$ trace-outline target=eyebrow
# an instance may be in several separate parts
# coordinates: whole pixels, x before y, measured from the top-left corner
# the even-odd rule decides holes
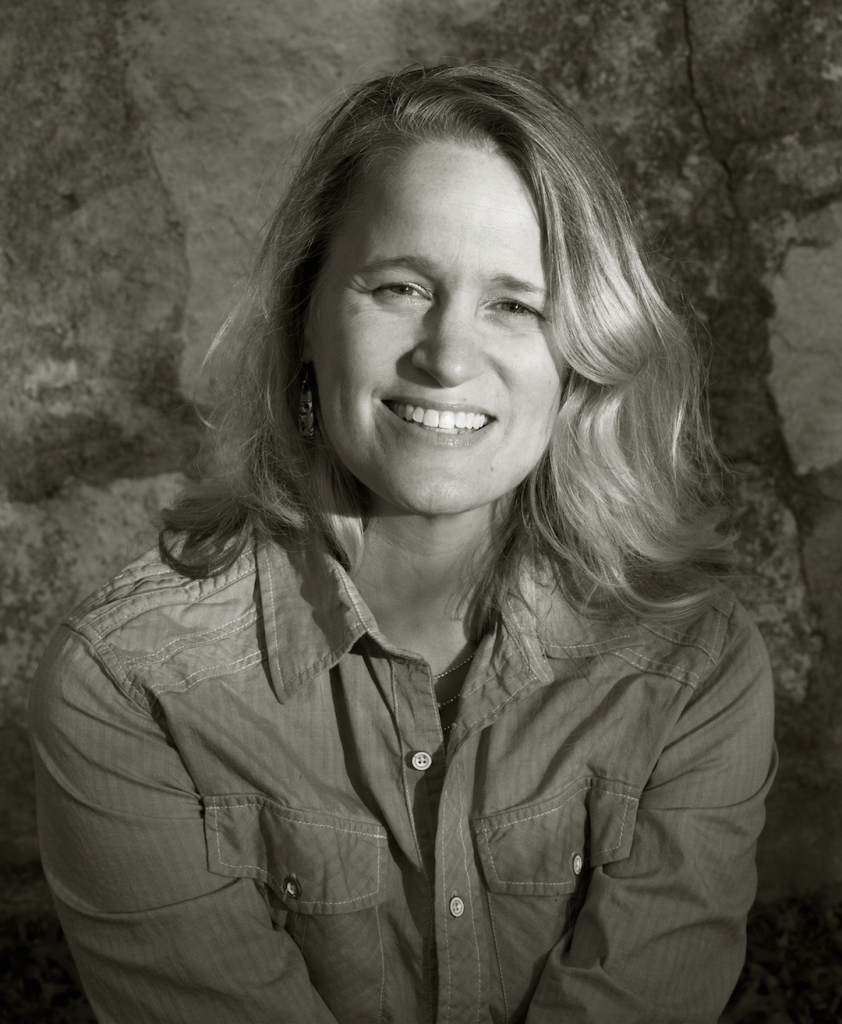
[[[406,270],[430,277],[436,276],[436,269],[433,261],[423,256],[415,255],[399,255],[392,257],[386,257],[369,261],[359,270],[363,274],[369,274],[392,270]],[[533,283],[508,274],[500,274],[491,279],[495,285],[533,295],[546,295],[546,289]]]

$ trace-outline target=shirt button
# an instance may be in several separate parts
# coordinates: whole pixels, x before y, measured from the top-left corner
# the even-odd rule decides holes
[[[413,768],[419,771],[425,771],[432,765],[432,757],[427,751],[417,751],[412,757],[411,761]]]
[[[572,858],[572,868],[575,875],[579,875],[581,873],[583,866],[583,858],[579,853],[575,853]]]
[[[449,903],[449,908],[452,915],[457,918],[462,916],[464,912],[464,904],[461,898],[457,896],[453,896]]]
[[[286,895],[293,899],[298,899],[301,894],[301,887],[298,881],[293,876],[289,876],[284,879],[283,886],[283,890]]]

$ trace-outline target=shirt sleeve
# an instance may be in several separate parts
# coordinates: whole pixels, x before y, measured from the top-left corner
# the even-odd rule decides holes
[[[756,891],[755,850],[765,818],[764,802],[778,764],[773,739],[773,697],[770,668],[763,640],[743,609],[737,605],[718,665],[685,705],[641,796],[629,858],[593,869],[588,892],[572,933],[550,953],[527,1015],[527,1024],[667,1024],[715,1024],[733,989],[745,958],[745,921]]]
[[[63,928],[100,1024],[145,1024],[194,1021],[209,1024],[255,1022],[335,1024],[335,1018],[310,984],[304,959],[289,934],[275,927],[258,885],[250,879],[229,880],[208,872],[200,796],[164,727],[115,685],[87,640],[63,628],[47,651],[32,685],[29,714],[36,773],[39,833],[43,864]]]

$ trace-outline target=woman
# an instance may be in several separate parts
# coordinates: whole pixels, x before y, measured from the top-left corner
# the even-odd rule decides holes
[[[61,629],[38,673],[31,705],[45,871],[92,1003],[102,1021],[715,1022],[741,969],[746,914],[755,893],[754,850],[773,769],[771,685],[763,644],[742,609],[712,575],[730,545],[706,492],[714,457],[700,411],[698,362],[683,326],[665,307],[641,262],[626,206],[596,142],[560,100],[517,71],[475,66],[411,70],[361,86],[318,132],[268,230],[247,303],[223,333],[231,349],[212,471],[166,514],[161,545],[93,596]]]

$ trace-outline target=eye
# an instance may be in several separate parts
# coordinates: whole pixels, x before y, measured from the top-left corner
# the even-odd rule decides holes
[[[543,315],[533,308],[517,300],[507,299],[502,299],[497,301],[496,306],[501,312],[513,317],[522,318],[535,318],[540,320],[544,319]]]
[[[419,286],[408,282],[395,282],[379,286],[374,289],[374,294],[386,301],[402,301],[425,300],[427,297],[425,290]]]

